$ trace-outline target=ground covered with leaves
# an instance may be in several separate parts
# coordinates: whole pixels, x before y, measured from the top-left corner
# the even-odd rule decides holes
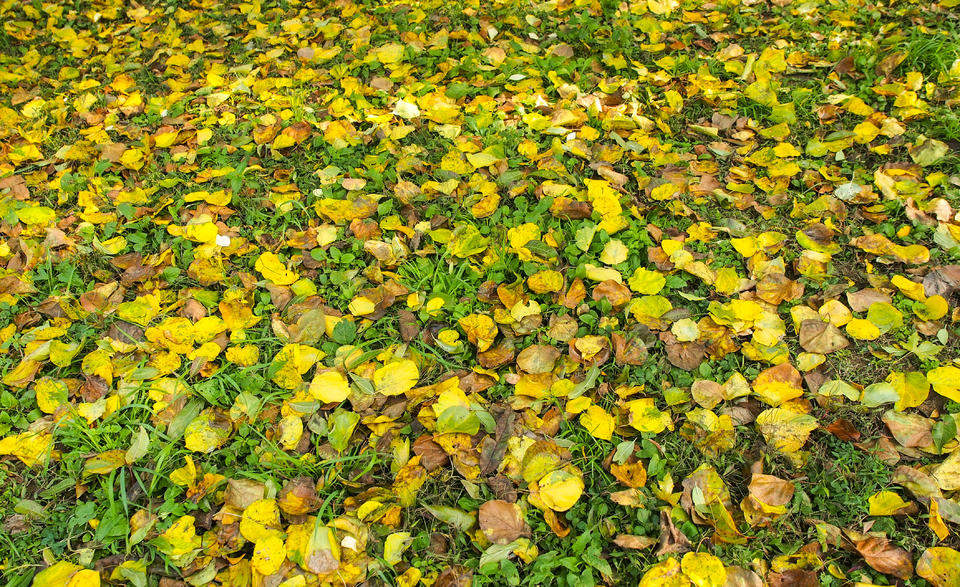
[[[0,570],[4,585],[508,585],[960,585],[960,8],[957,1],[727,0],[372,2],[296,0],[116,2],[0,0]]]

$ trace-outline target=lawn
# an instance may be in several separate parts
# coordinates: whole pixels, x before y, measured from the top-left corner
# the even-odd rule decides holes
[[[889,585],[957,587],[960,574],[960,0],[675,0],[429,1],[0,0],[0,584],[15,586],[558,585],[615,585],[719,587]]]

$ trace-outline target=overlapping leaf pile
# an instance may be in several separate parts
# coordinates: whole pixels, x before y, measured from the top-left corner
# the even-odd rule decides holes
[[[5,584],[284,585],[636,584],[663,585],[960,584],[960,437],[960,264],[960,59],[956,2],[678,0],[439,3],[284,0],[161,2],[25,2],[0,1],[3,20],[0,115],[0,404],[3,570]]]

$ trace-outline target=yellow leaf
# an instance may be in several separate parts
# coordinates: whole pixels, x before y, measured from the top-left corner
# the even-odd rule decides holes
[[[868,121],[863,121],[854,127],[853,131],[856,142],[862,144],[870,142],[878,136],[881,130],[875,125]]]
[[[639,431],[657,434],[668,428],[672,429],[672,423],[669,414],[662,412],[656,408],[654,398],[642,398],[627,402],[624,406],[628,413],[628,420],[630,425]]]
[[[120,162],[123,166],[133,170],[139,170],[144,164],[144,152],[139,149],[133,148],[123,152],[120,158]]]
[[[227,348],[225,356],[228,361],[242,367],[248,367],[257,364],[260,352],[259,347],[252,345],[243,345],[241,346],[232,346]]]
[[[70,585],[81,585],[72,582],[72,578],[80,574],[84,569],[79,565],[66,561],[58,561],[35,575],[31,584],[34,587],[64,587]],[[100,585],[99,573],[94,572],[95,576],[85,575],[82,577],[91,581],[89,585],[96,587]]]
[[[561,512],[569,510],[578,500],[584,489],[584,484],[578,470],[571,466],[566,468],[554,471],[546,475],[537,483],[539,490],[540,498],[546,506],[552,510]]]
[[[698,587],[722,587],[726,582],[726,570],[722,562],[712,554],[689,552],[683,555],[681,562],[681,568],[684,575],[689,578],[692,584]]]
[[[98,474],[105,475],[117,469],[125,464],[125,451],[117,449],[106,451],[87,460],[84,465],[84,474]]]
[[[295,272],[288,270],[275,253],[267,252],[263,252],[258,258],[255,263],[255,269],[261,273],[266,279],[277,285],[281,286],[290,285],[297,281],[299,277]]]
[[[420,111],[415,103],[400,99],[397,102],[392,112],[398,117],[409,120],[420,116]]]
[[[17,211],[16,215],[19,220],[25,224],[38,225],[47,225],[54,221],[56,217],[56,212],[51,208],[44,206],[28,206]]]
[[[902,411],[908,408],[920,406],[927,398],[930,390],[930,383],[922,372],[891,372],[886,379],[893,387],[897,393],[898,397],[895,406],[895,411]]]
[[[602,267],[598,267],[587,262],[584,266],[586,278],[596,282],[601,282],[611,280],[622,285],[623,278],[619,271],[613,268]]]
[[[177,520],[154,541],[160,551],[174,558],[190,554],[201,546],[201,538],[197,536],[194,524],[196,519],[192,516],[184,515]]]
[[[203,201],[214,206],[225,206],[229,205],[232,199],[231,191],[219,190],[212,192],[202,190],[185,194],[184,201],[189,202]]]
[[[629,253],[629,250],[623,242],[617,239],[611,239],[605,246],[600,256],[600,261],[608,265],[615,265],[626,261]]]
[[[503,159],[487,152],[479,152],[477,153],[468,153],[466,157],[469,163],[476,169],[478,169],[492,165]]]
[[[622,207],[619,201],[619,195],[606,180],[600,180],[584,179],[587,189],[587,197],[593,205],[594,211],[601,215],[602,220],[597,228],[604,230],[610,235],[627,226],[627,222],[622,216]]]
[[[952,453],[941,463],[934,468],[932,475],[941,489],[945,491],[952,491],[960,489],[960,450]]]
[[[929,506],[929,513],[928,526],[937,536],[939,540],[945,540],[950,534],[949,530],[940,514],[939,507],[939,502],[935,499],[931,499]]]
[[[682,572],[681,564],[672,557],[654,565],[647,570],[639,582],[638,587],[687,587],[693,584]]]
[[[528,222],[518,226],[510,228],[507,232],[507,238],[512,249],[518,251],[524,247],[530,241],[539,239],[541,235],[540,229],[536,224]]]
[[[411,534],[408,532],[394,532],[387,536],[384,542],[384,551],[383,558],[389,565],[394,566],[401,562],[403,554],[411,544]]]
[[[662,16],[668,14],[680,6],[679,0],[647,0],[647,8],[654,14]]]
[[[932,385],[935,392],[956,402],[960,402],[960,368],[952,366],[941,366],[933,369],[926,374],[927,381]]]
[[[182,486],[189,486],[193,483],[197,476],[197,471],[196,466],[191,456],[188,454],[185,458],[185,465],[173,471],[169,476],[169,478],[174,484]]]
[[[792,409],[778,408],[770,408],[757,415],[756,424],[767,441],[775,448],[784,453],[793,453],[801,449],[812,431],[819,426],[817,419],[807,414],[799,413]]]
[[[325,356],[323,352],[311,346],[299,344],[288,344],[283,347],[273,359],[273,363],[279,366],[273,377],[273,381],[283,388],[292,390],[298,388],[302,383],[302,375],[308,371],[319,360]]]
[[[271,534],[256,542],[251,562],[251,566],[259,573],[266,576],[272,575],[278,571],[286,557],[286,548],[283,539],[279,536],[275,534]]]
[[[29,467],[44,463],[49,459],[53,443],[53,435],[47,432],[35,432],[30,431],[3,438],[0,442],[0,455],[13,455]]]
[[[420,584],[423,575],[421,571],[415,567],[409,567],[403,574],[399,575],[396,579],[399,587],[414,587]]]
[[[943,296],[939,295],[935,295],[923,300],[923,305],[915,306],[914,313],[923,320],[932,321],[938,320],[944,317],[949,310],[949,304]]]
[[[48,414],[54,414],[60,406],[68,403],[68,388],[65,382],[48,377],[44,377],[37,381],[34,387],[37,404],[41,411]]]
[[[99,571],[89,569],[82,569],[75,573],[66,584],[66,587],[99,587],[101,583]],[[36,580],[33,584],[36,585]]]
[[[553,270],[541,270],[527,278],[527,284],[533,292],[540,294],[550,292],[558,292],[563,286],[564,281],[563,276],[560,272]]]
[[[179,136],[179,132],[175,129],[159,133],[154,136],[155,146],[162,148],[168,148],[174,144]],[[167,127],[165,128],[169,129],[172,127]]]
[[[460,319],[458,323],[464,331],[469,342],[476,345],[478,352],[483,352],[490,348],[497,335],[498,330],[492,318],[486,315],[480,314],[470,314]]]
[[[310,394],[318,400],[325,403],[339,403],[346,399],[350,393],[349,383],[346,378],[341,372],[334,370],[328,370],[316,374],[309,388]]]
[[[904,508],[909,507],[909,503],[904,501],[897,492],[889,491],[881,491],[868,498],[869,510],[869,515],[874,516],[890,516],[895,514]]]
[[[123,320],[142,326],[147,326],[151,320],[159,314],[160,308],[160,304],[158,298],[152,294],[140,295],[132,301],[121,303],[117,308],[116,315]]]
[[[857,318],[853,318],[847,323],[845,328],[848,335],[859,340],[873,340],[877,338],[881,335],[880,329],[867,319]]]
[[[580,416],[579,422],[593,437],[604,440],[610,440],[615,429],[615,419],[601,407],[596,405],[591,405]]]
[[[665,285],[666,281],[664,275],[656,271],[638,267],[628,280],[628,284],[631,289],[640,294],[647,295],[653,295],[659,293]]]
[[[228,440],[232,430],[232,424],[226,415],[212,408],[207,408],[188,424],[185,430],[185,444],[187,449],[197,452],[209,453],[220,447]]]
[[[376,309],[376,304],[368,298],[364,296],[357,296],[351,300],[348,306],[348,309],[353,316],[364,316],[373,313]]]
[[[915,282],[901,275],[894,275],[891,279],[891,283],[896,287],[907,297],[914,300],[922,301],[926,298],[924,286],[921,283]]]
[[[399,62],[403,58],[404,46],[398,43],[389,43],[373,49],[367,55],[385,65]]]
[[[281,536],[280,512],[275,499],[258,499],[245,508],[241,517],[239,530],[242,536],[252,542],[257,543],[271,536]]]
[[[303,433],[303,422],[301,418],[298,414],[292,413],[283,417],[280,422],[278,429],[278,439],[283,450],[292,450],[297,447]]]
[[[753,382],[753,389],[756,396],[762,401],[773,406],[778,406],[783,403],[802,396],[803,392],[801,385],[802,379],[798,370],[788,363],[782,364],[769,368],[761,372]]]
[[[946,547],[932,547],[925,550],[918,561],[916,567],[916,571],[919,576],[927,580],[935,587],[954,587],[960,584],[960,552],[952,548]]]
[[[415,362],[408,359],[400,359],[384,365],[374,372],[374,384],[377,392],[388,396],[400,395],[412,389],[419,379],[419,371]]]

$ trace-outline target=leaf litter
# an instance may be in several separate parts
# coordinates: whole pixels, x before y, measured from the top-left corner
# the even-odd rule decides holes
[[[944,587],[959,583],[960,399],[960,157],[960,37],[955,0],[934,3],[656,0],[464,3],[259,0],[237,3],[4,2],[0,64],[0,334],[0,468],[4,582],[11,585],[427,585],[494,584],[787,585],[909,582]]]

